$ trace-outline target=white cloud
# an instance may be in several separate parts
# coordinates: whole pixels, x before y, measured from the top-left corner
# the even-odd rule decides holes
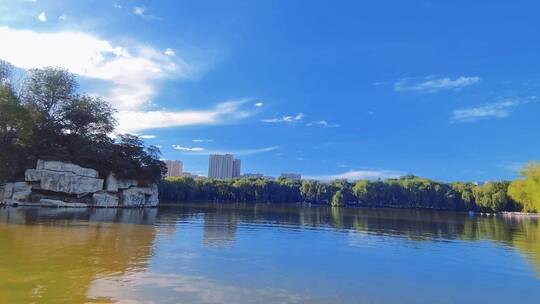
[[[138,16],[139,16],[146,20],[155,20],[160,18],[150,14],[147,14],[147,8],[143,6],[138,6],[133,8],[133,13]]]
[[[120,111],[117,116],[119,121],[119,133],[132,133],[144,130],[197,125],[214,125],[248,117],[253,114],[251,112],[242,110],[242,106],[247,100],[241,100],[221,103],[209,110],[195,110],[173,111]]]
[[[185,147],[177,145],[172,145],[173,149],[181,151],[194,152],[201,152],[205,151],[205,149],[201,147]]]
[[[42,22],[46,22],[47,20],[46,14],[45,12],[41,12],[37,17],[38,20]]]
[[[330,124],[325,120],[319,120],[321,121],[316,121],[306,124],[308,126],[321,126],[327,128],[333,128],[340,127],[340,125],[338,124]]]
[[[522,99],[506,100],[501,102],[482,105],[483,106],[453,110],[451,117],[451,122],[475,122],[481,120],[493,118],[506,118],[514,111],[516,107],[535,101],[537,97],[533,96]]]
[[[213,153],[222,154],[228,154],[226,153],[237,155],[251,155],[265,153],[274,151],[280,148],[277,146],[271,146],[269,147],[259,148],[249,149],[227,150],[217,151],[213,151]]]
[[[60,15],[58,18],[60,19],[58,20],[66,21],[67,20],[67,16],[64,14]]]
[[[121,5],[117,3],[113,3],[113,6],[118,9],[122,9],[122,5]]]
[[[265,119],[261,121],[263,122],[272,123],[288,123],[297,122],[301,121],[304,117],[305,116],[303,113],[299,113],[294,116],[284,116],[280,118]]]
[[[106,81],[110,88],[107,93],[101,94],[120,110],[136,110],[148,105],[157,92],[155,85],[158,80],[174,77],[187,77],[191,71],[190,67],[179,58],[173,60],[159,51],[148,46],[134,45],[128,47],[116,45],[111,42],[83,32],[65,32],[45,33],[28,30],[17,30],[6,27],[0,27],[0,40],[3,44],[0,50],[0,58],[10,62],[16,66],[24,69],[39,68],[50,66],[57,66],[65,68],[76,74],[86,77]]]
[[[133,11],[134,14],[142,16],[145,13],[146,9],[145,7],[135,7],[134,6]]]
[[[167,48],[164,52],[165,55],[169,56],[173,56],[175,55],[175,51],[173,49],[169,48]]]
[[[157,85],[161,81],[173,78],[188,78],[197,70],[186,63],[178,56],[167,56],[160,50],[141,44],[119,45],[108,40],[99,38],[87,33],[66,31],[53,33],[12,29],[8,27],[0,27],[0,40],[3,44],[0,48],[0,58],[7,61],[20,68],[27,69],[55,66],[63,67],[76,74],[90,79],[99,80],[98,92],[93,92],[107,100],[119,111],[117,115],[119,122],[118,131],[122,133],[136,133],[144,130],[183,126],[218,124],[251,116],[252,112],[242,109],[243,104],[251,101],[251,98],[217,104],[213,108],[202,110],[184,110],[180,111],[162,110],[148,111],[148,107],[152,105],[152,100],[158,93]]]
[[[273,146],[260,148],[246,149],[214,149],[210,150],[198,147],[197,148],[181,147],[183,146],[174,145],[173,148],[177,150],[185,152],[189,154],[201,155],[220,154],[232,154],[238,156],[244,155],[242,156],[252,155],[271,152],[280,148],[277,146]]]
[[[262,102],[258,102],[253,105],[256,107],[261,107],[265,104]]]
[[[339,179],[345,179],[353,181],[356,180],[373,180],[380,179],[397,178],[404,175],[403,173],[398,171],[384,170],[355,170],[353,171],[349,171],[339,174],[320,175],[310,176],[306,176],[306,179],[311,179],[315,180],[328,181]]]
[[[191,141],[198,143],[213,142],[213,139],[194,139]]]
[[[38,1],[36,0],[28,0],[28,2],[35,3]]]
[[[432,93],[443,90],[456,90],[479,83],[481,80],[481,78],[476,76],[469,77],[465,76],[461,76],[455,79],[447,78],[440,78],[438,79],[430,77],[425,78],[420,81],[416,81],[412,79],[408,78],[403,79],[394,83],[394,90],[398,92],[412,91],[415,92],[425,92]]]
[[[147,134],[149,135],[140,135],[139,137],[143,139],[152,139],[156,138],[156,136],[154,135]]]

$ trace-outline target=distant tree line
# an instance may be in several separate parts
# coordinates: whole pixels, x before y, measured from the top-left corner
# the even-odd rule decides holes
[[[294,181],[281,178],[275,181],[259,178],[244,178],[232,180],[217,180],[207,179],[195,180],[189,177],[174,177],[163,180],[160,185],[160,197],[162,203],[173,202],[200,201],[273,203],[309,203],[336,206],[352,205],[356,206],[431,209],[440,210],[490,212],[509,211],[520,211],[535,212],[540,210],[540,166],[532,164],[524,171],[524,179],[511,182],[504,181],[488,182],[482,185],[461,182],[444,183],[414,176],[405,176],[400,178],[374,181],[364,180],[349,182],[345,180],[336,180],[328,183],[312,180]]]
[[[119,135],[112,137],[116,124],[115,111],[108,103],[100,98],[78,93],[78,84],[74,75],[62,68],[47,68],[30,70],[20,82],[14,81],[12,75],[13,68],[9,63],[0,61],[0,182],[16,180],[23,178],[25,169],[35,167],[37,159],[65,161],[96,169],[104,176],[112,171],[122,178],[133,178],[145,183],[158,182],[166,171],[165,164],[159,160],[160,152],[157,147],[148,147],[135,135]]]

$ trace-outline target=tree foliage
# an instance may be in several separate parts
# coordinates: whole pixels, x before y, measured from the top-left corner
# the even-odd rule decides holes
[[[521,210],[519,205],[507,195],[508,182],[490,182],[480,186],[470,183],[443,183],[414,176],[406,176],[397,179],[379,180],[374,181],[362,180],[352,183],[345,180],[338,180],[328,183],[313,180],[295,181],[289,181],[282,179],[275,181],[263,179],[244,178],[232,180],[216,180],[208,179],[196,180],[187,177],[167,178],[160,184],[160,198],[166,201],[218,201],[266,203],[308,203],[341,206],[351,205],[355,206],[409,208],[462,211],[478,211],[485,212],[514,211]]]
[[[529,212],[536,212],[540,211],[540,163],[531,163],[522,170],[521,174],[523,178],[511,182],[508,190],[510,197],[519,202],[524,211]]]
[[[22,83],[20,93],[16,94],[10,80],[12,66],[4,61],[0,64],[0,181],[22,179],[25,169],[34,167],[37,159],[55,160],[72,162],[82,166],[98,169],[102,177],[113,171],[121,177],[137,179],[143,183],[157,182],[166,171],[165,164],[159,160],[160,152],[157,147],[146,147],[138,137],[130,135],[118,135],[115,140],[111,137],[116,127],[115,111],[109,103],[99,98],[79,93],[75,75],[62,68],[31,69]]]

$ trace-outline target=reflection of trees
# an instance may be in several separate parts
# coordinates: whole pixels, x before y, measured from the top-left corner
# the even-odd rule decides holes
[[[234,210],[217,208],[212,212],[204,212],[204,227],[203,244],[210,246],[225,246],[229,245],[234,241],[236,233],[238,220],[236,212],[232,211]]]
[[[240,222],[257,225],[282,225],[297,229],[309,229],[313,227],[342,229],[375,235],[395,236],[417,242],[436,240],[456,240],[471,241],[484,239],[515,247],[526,256],[540,275],[540,227],[537,219],[513,217],[471,217],[464,213],[439,212],[411,210],[343,208],[320,207],[312,208],[300,208],[294,205],[212,204],[199,204],[149,210],[131,209],[66,210],[62,209],[1,209],[0,217],[0,302],[13,303],[75,303],[94,302],[107,303],[108,299],[87,299],[87,291],[93,282],[144,270],[152,253],[153,240],[161,233],[169,234],[173,232],[177,224],[194,218],[203,220],[203,244],[208,245],[232,245]]]
[[[524,219],[513,219],[512,222],[520,228],[514,230],[512,240],[512,244],[517,248],[524,253],[530,262],[532,263],[536,270],[538,275],[540,276],[540,226],[537,220],[532,221]]]
[[[150,256],[155,233],[153,227],[146,225],[116,224],[110,222],[119,221],[136,224],[153,222],[157,210],[130,210],[114,209],[86,210],[34,209],[4,209],[0,214],[0,288],[0,297],[2,303],[81,303],[96,301],[107,304],[107,299],[87,299],[87,291],[93,281],[101,277],[120,274],[144,269]],[[6,222],[15,225],[5,225]]]
[[[422,210],[400,209],[337,208],[328,207],[300,208],[296,205],[286,204],[185,204],[169,212],[176,212],[175,216],[191,217],[197,214],[203,214],[205,222],[205,243],[209,244],[218,240],[225,242],[234,238],[237,222],[255,222],[259,224],[275,224],[296,226],[300,229],[312,227],[327,227],[365,232],[376,235],[381,234],[405,238],[418,241],[427,240],[463,240],[468,241],[484,239],[516,247],[532,262],[540,275],[540,227],[537,219],[531,218],[489,216],[471,217],[467,213],[445,212],[438,212]]]

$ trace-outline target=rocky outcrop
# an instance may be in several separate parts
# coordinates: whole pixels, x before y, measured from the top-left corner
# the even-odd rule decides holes
[[[106,179],[105,190],[111,192],[118,192],[119,188],[118,185],[118,181],[115,176],[114,173],[110,172],[107,177]]]
[[[26,169],[24,182],[8,183],[0,190],[0,203],[24,205],[32,205],[62,207],[103,207],[107,208],[124,207],[155,207],[158,203],[158,193],[157,184],[143,187],[135,180],[117,179],[113,173],[109,174],[105,180],[100,178],[96,170],[79,166],[75,164],[53,161],[38,160],[36,169]]]
[[[119,198],[117,194],[109,193],[105,191],[99,191],[101,192],[97,192],[92,195],[92,201],[94,206],[99,207],[118,207],[119,205]]]
[[[56,207],[77,208],[84,208],[88,207],[88,205],[84,203],[69,203],[62,200],[48,199],[40,199],[39,201],[39,205],[45,207]]]
[[[62,172],[70,172],[76,175],[86,177],[94,178],[98,178],[99,174],[96,170],[82,167],[71,163],[67,163],[56,161],[48,161],[38,160],[36,168],[38,170],[44,170]]]
[[[104,180],[102,179],[78,175],[70,171],[63,172],[57,171],[34,169],[30,169],[25,171],[25,180],[28,182],[39,182],[39,189],[42,190],[78,195],[96,192],[103,189]]]

